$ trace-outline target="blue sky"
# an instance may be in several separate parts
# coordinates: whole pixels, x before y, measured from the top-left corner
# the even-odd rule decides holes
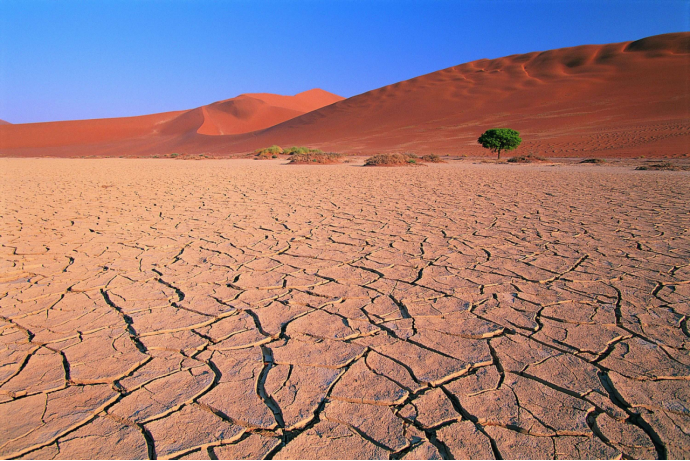
[[[15,123],[125,116],[186,109],[251,92],[293,94],[317,87],[348,97],[392,83],[473,60],[562,47],[633,40],[657,34],[690,30],[690,0],[598,1],[520,0],[446,1],[366,0],[235,0],[138,0],[102,1],[0,0],[0,119]]]

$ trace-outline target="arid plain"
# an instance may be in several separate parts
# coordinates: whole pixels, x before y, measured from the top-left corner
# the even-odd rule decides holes
[[[394,458],[690,458],[690,366],[687,319],[690,314],[690,172],[635,171],[630,166],[486,164],[460,161],[414,168],[366,168],[353,164],[326,166],[285,166],[284,161],[99,159],[0,159],[0,233],[2,240],[0,391],[0,457],[5,458]]]

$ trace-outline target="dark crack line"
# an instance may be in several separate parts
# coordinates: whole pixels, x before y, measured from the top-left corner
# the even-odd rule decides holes
[[[144,354],[149,355],[146,346],[138,339],[138,334],[134,328],[132,319],[128,315],[123,312],[121,308],[114,303],[110,298],[108,292],[101,288],[100,292],[104,299],[107,305],[114,309],[123,320],[126,326],[125,328],[129,335],[132,342],[139,351]]]
[[[272,350],[264,345],[261,345],[262,358],[263,366],[257,378],[255,389],[256,393],[273,414],[279,428],[284,428],[285,424],[281,408],[272,396],[268,394],[265,388],[265,383],[269,372],[274,365]]]

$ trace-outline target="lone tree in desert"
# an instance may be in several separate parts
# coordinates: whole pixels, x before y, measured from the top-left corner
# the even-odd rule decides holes
[[[485,148],[497,153],[499,161],[500,159],[501,151],[512,150],[518,147],[522,140],[517,131],[506,128],[494,128],[486,131],[479,137],[478,142],[480,144]]]

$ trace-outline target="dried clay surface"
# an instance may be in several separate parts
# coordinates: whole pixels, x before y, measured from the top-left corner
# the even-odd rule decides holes
[[[687,318],[690,313],[690,172],[635,172],[631,168],[450,163],[421,168],[370,169],[352,165],[286,167],[279,162],[223,161],[4,159],[0,163],[0,341],[0,457],[12,459],[106,458],[249,459],[339,458],[365,459],[558,458],[690,458],[690,362]]]

